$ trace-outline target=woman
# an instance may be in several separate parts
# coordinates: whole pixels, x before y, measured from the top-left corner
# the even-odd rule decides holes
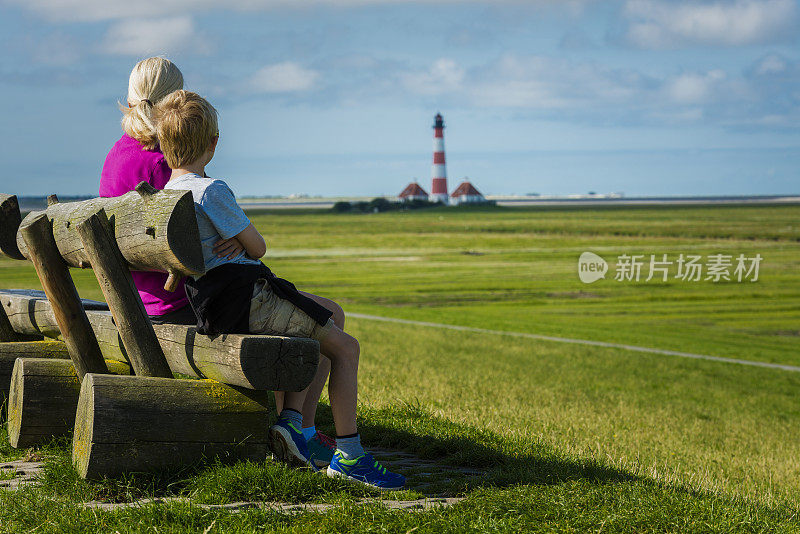
[[[130,74],[127,101],[127,107],[120,105],[123,115],[122,121],[123,135],[112,147],[106,158],[101,175],[99,194],[103,197],[116,197],[131,191],[143,180],[160,191],[170,178],[171,171],[159,149],[152,120],[153,106],[167,95],[183,87],[183,76],[179,69],[166,58],[152,57],[138,62]],[[186,299],[183,279],[175,292],[166,291],[164,287],[167,277],[166,273],[132,271],[132,276],[148,314],[154,323],[196,324],[196,319]]]

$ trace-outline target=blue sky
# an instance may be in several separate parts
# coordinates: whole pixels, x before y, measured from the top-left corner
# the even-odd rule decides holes
[[[316,0],[172,0],[0,0],[0,110],[0,157],[4,163],[0,191],[22,195],[95,194],[104,155],[121,134],[117,101],[124,101],[129,71],[139,58],[163,54],[179,64],[188,88],[207,96],[220,112],[221,141],[208,174],[226,179],[239,195],[311,194],[373,195],[398,193],[413,177],[429,190],[433,115],[441,110],[446,122],[445,138],[450,188],[467,176],[486,194],[623,192],[627,195],[783,194],[800,192],[800,6],[796,0],[669,1],[661,0],[596,1]]]

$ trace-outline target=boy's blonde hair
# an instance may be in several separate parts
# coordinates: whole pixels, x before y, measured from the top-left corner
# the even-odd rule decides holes
[[[125,133],[139,141],[145,149],[152,150],[158,143],[152,118],[153,106],[169,94],[183,88],[183,77],[181,71],[168,59],[160,57],[151,57],[138,62],[132,71],[129,80],[127,102],[128,106],[119,105],[123,113],[122,126]]]
[[[161,150],[170,168],[174,169],[193,163],[201,158],[209,148],[214,137],[218,136],[218,128],[217,113],[214,107],[202,97],[196,93],[183,90],[178,90],[167,96],[156,105],[154,111],[154,119]]]

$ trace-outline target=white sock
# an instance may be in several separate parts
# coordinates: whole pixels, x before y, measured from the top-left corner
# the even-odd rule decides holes
[[[312,427],[302,428],[302,432],[305,440],[308,441],[316,434],[316,427],[314,426],[310,426]]]

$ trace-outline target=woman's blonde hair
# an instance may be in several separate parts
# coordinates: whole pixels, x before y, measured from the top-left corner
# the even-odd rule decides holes
[[[168,59],[160,57],[151,57],[138,62],[132,71],[129,80],[127,100],[127,107],[120,104],[120,108],[123,113],[122,126],[125,133],[139,141],[145,149],[151,150],[155,148],[158,142],[152,117],[154,105],[171,93],[183,88],[183,77],[181,71]]]

